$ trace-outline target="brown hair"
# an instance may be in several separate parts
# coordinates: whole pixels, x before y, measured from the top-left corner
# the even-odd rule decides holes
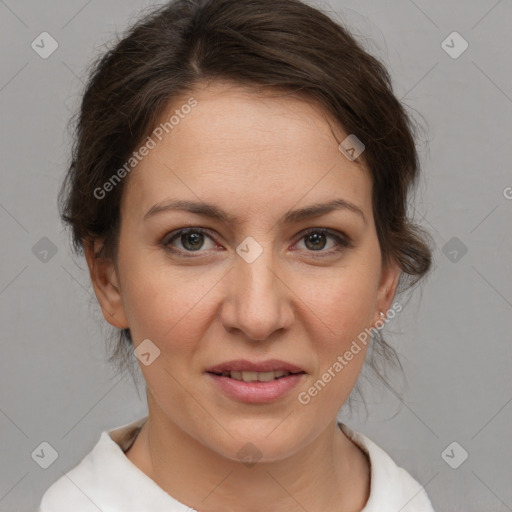
[[[156,125],[169,103],[193,91],[198,84],[218,79],[254,88],[262,88],[298,95],[318,104],[349,134],[353,134],[365,144],[365,150],[359,158],[372,176],[374,218],[384,264],[395,258],[402,270],[397,292],[402,292],[416,284],[431,269],[431,237],[407,216],[407,199],[419,178],[419,163],[415,145],[415,129],[403,106],[393,93],[389,75],[382,63],[367,53],[346,28],[319,10],[297,0],[178,0],[169,2],[144,16],[93,65],[76,120],[71,162],[59,196],[62,220],[71,226],[73,247],[77,254],[82,254],[85,244],[94,239],[102,240],[103,244],[97,256],[116,260],[120,220],[120,201],[126,178],[110,191],[107,200],[98,199],[93,191],[103,186],[125,162]],[[396,351],[380,337],[371,347],[369,364],[384,382],[374,360],[374,351],[380,355],[380,359],[401,367]],[[132,351],[130,329],[123,329],[109,360],[126,363]]]

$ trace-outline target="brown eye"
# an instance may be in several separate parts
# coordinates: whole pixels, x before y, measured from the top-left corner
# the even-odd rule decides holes
[[[195,232],[191,232],[180,235],[180,240],[184,247],[188,250],[199,250],[204,243],[204,234]]]
[[[177,252],[204,252],[200,250],[204,247],[206,237],[213,241],[213,239],[208,235],[204,229],[200,228],[185,228],[171,234],[172,236],[164,241],[163,244],[164,248]],[[177,248],[174,244],[175,241],[182,245]]]
[[[322,253],[317,256],[318,257],[328,256],[340,252],[342,247],[350,247],[351,245],[348,239],[335,232],[332,232],[325,228],[312,228],[303,234],[301,240],[304,240],[304,244],[308,252],[317,252]],[[324,250],[327,244],[329,238],[334,241],[334,248],[329,250]]]
[[[305,236],[305,244],[308,249],[315,250],[320,250],[324,248],[326,244],[326,235],[323,233],[313,233]]]

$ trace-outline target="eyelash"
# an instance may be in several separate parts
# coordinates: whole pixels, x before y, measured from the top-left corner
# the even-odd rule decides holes
[[[336,253],[342,252],[340,246],[343,248],[349,248],[353,246],[351,242],[348,238],[326,228],[310,228],[301,234],[299,241],[311,234],[318,233],[325,234],[337,241],[338,247],[327,251],[307,251],[314,254],[313,258],[322,258],[334,255]],[[196,251],[185,251],[174,248],[170,244],[184,234],[196,233],[205,235],[213,239],[206,229],[198,227],[190,227],[175,231],[166,236],[161,244],[163,248],[167,251],[187,257],[193,258],[198,256],[189,255],[186,253],[205,252],[200,250]]]

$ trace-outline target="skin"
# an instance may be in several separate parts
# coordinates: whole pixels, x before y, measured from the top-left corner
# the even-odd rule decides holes
[[[346,135],[319,107],[298,97],[274,95],[216,81],[193,91],[198,104],[140,163],[129,177],[122,196],[118,261],[94,259],[90,247],[85,251],[93,285],[106,320],[117,328],[130,327],[135,346],[148,337],[161,352],[149,366],[139,363],[146,382],[149,417],[126,457],[176,499],[202,512],[234,511],[322,511],[360,512],[369,498],[370,472],[367,456],[337,427],[336,416],[356,382],[366,355],[365,346],[306,406],[298,402],[297,395],[311,387],[364,330],[372,326],[391,307],[400,272],[396,262],[383,268],[372,209],[372,181],[363,164],[348,160],[337,147]],[[298,386],[285,396],[269,404],[245,404],[225,396],[211,381],[204,369],[214,364],[240,358],[259,361],[275,357],[296,364],[306,372]],[[237,225],[182,211],[168,211],[143,220],[144,214],[155,204],[169,198],[211,202],[238,218]],[[342,209],[287,225],[278,222],[286,211],[341,197],[361,208],[367,221],[352,211]],[[302,232],[307,229],[324,227],[350,238],[352,247],[343,247],[329,236],[320,239],[318,250]],[[209,230],[192,248],[186,236],[174,239],[171,246],[181,254],[166,251],[162,244],[178,229],[194,226]],[[248,264],[235,250],[247,236],[253,237],[264,251],[254,262]],[[249,442],[256,446],[262,457],[253,467],[242,464],[236,453]],[[162,114],[164,120],[186,102],[187,97]],[[331,253],[322,259],[313,256]]]

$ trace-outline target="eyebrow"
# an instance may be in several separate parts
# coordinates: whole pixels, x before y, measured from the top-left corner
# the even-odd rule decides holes
[[[144,216],[144,221],[159,213],[168,211],[181,210],[215,219],[225,223],[237,224],[238,223],[236,218],[215,205],[203,202],[199,202],[186,200],[167,200],[152,206]],[[281,223],[286,224],[296,223],[309,218],[326,214],[336,210],[345,210],[353,212],[359,215],[366,225],[367,220],[361,208],[345,199],[340,198],[324,203],[318,203],[299,209],[289,211],[284,214],[280,220]]]

